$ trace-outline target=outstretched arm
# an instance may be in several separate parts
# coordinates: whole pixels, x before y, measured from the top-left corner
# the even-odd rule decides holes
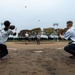
[[[14,32],[13,34],[15,37],[16,33],[17,29],[18,28],[14,29]]]

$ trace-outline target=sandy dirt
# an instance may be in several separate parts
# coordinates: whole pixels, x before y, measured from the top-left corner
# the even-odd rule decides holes
[[[5,57],[3,59],[1,63],[0,64],[0,75],[75,75],[75,59],[71,59],[69,58],[70,54],[64,51],[63,47],[66,45],[67,45],[68,42],[44,42],[39,45],[38,45],[35,43],[30,43],[27,45],[26,46],[24,42],[7,42],[6,45],[8,46],[9,54]]]

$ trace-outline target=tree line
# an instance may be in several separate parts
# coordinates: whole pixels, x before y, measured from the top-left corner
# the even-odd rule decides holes
[[[62,28],[55,29],[53,28],[44,28],[42,31],[41,28],[34,28],[30,30],[27,29],[23,30],[22,30],[18,33],[18,37],[25,37],[25,33],[28,32],[30,37],[31,35],[35,36],[39,33],[43,34],[44,35],[50,36],[55,30],[58,35],[58,30],[61,30],[62,31],[62,35],[63,34],[66,32],[67,28],[62,29]]]

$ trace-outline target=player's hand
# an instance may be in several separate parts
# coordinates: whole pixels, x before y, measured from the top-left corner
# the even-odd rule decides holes
[[[14,30],[15,28],[14,24],[13,26],[12,24],[10,27],[11,30]]]

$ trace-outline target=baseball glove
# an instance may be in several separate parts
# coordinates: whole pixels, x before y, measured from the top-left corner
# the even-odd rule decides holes
[[[15,28],[14,24],[13,26],[12,24],[10,27],[11,30],[14,30]]]
[[[57,33],[58,35],[63,34],[63,29],[58,29]]]

